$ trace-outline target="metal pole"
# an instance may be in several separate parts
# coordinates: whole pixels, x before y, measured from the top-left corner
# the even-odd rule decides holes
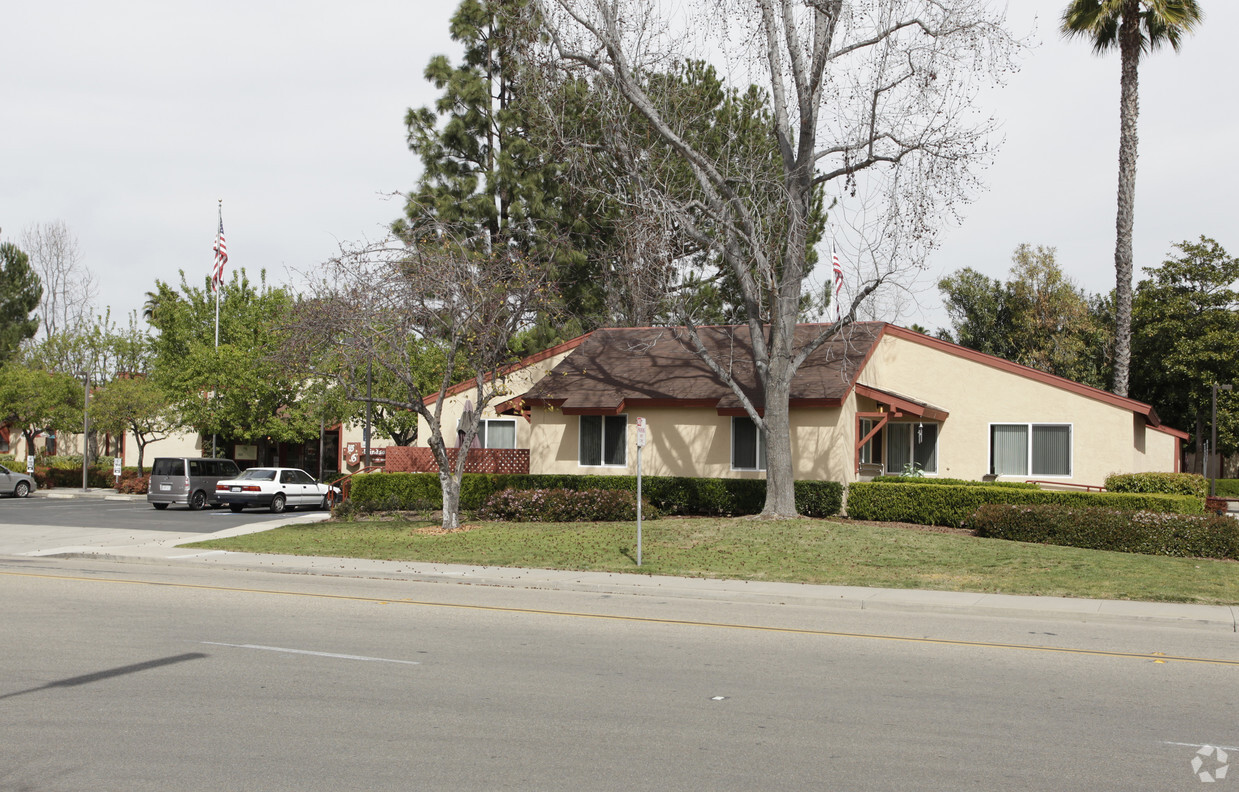
[[[369,467],[371,463],[370,454],[371,418],[372,378],[372,360],[368,360],[367,372],[366,412],[365,419],[366,423],[364,437],[364,467]]]
[[[89,416],[90,374],[88,370],[84,374],[84,384],[85,388],[84,405],[83,455],[82,470],[82,491],[87,493],[88,489],[87,469],[89,454],[89,431],[90,433]]]
[[[642,566],[642,447],[638,444],[637,449],[637,559],[637,567]]]

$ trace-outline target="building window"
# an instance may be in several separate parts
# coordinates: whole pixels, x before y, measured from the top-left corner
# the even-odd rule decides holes
[[[938,434],[938,424],[920,422],[916,423],[888,423],[887,451],[888,471],[894,474],[915,470],[926,473],[937,473],[937,458],[936,449]]]
[[[57,440],[55,432],[49,432],[45,438],[44,454],[48,456],[55,456],[57,452]]]
[[[990,471],[993,475],[1068,477],[1072,476],[1072,426],[1068,424],[995,424],[991,426],[990,451]]]
[[[482,448],[503,449],[516,449],[516,423],[514,419],[486,419],[479,421],[478,432],[478,439]]]
[[[586,416],[580,418],[579,466],[626,466],[626,435],[627,415],[613,416]]]
[[[732,417],[732,470],[766,470],[766,442],[764,432],[759,431],[752,419],[747,417]]]
[[[880,464],[883,460],[883,442],[885,429],[878,431],[873,437],[861,447],[859,462],[865,464],[876,463]],[[873,428],[876,422],[871,419],[860,419],[860,433],[859,437],[864,438]]]

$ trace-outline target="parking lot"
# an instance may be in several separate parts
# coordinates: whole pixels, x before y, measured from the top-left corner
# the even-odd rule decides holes
[[[184,507],[174,506],[159,512],[144,500],[116,500],[99,497],[52,497],[42,492],[24,499],[0,498],[0,532],[4,525],[32,525],[113,530],[165,531],[179,533],[211,533],[237,526],[279,518],[264,509],[251,509],[239,514],[220,508],[191,511]]]

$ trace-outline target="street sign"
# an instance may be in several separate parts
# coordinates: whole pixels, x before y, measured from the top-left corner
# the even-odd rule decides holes
[[[646,444],[647,433],[646,430],[646,420],[643,416],[636,419],[636,444],[637,448],[643,448]]]
[[[119,479],[122,474],[122,459],[119,457],[114,457],[113,472],[114,478]]]
[[[28,475],[33,475],[34,471],[35,463],[35,455],[27,455],[27,469],[26,471]]]

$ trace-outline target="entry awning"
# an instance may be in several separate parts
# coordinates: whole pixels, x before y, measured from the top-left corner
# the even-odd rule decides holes
[[[880,404],[907,415],[934,421],[945,421],[949,416],[949,412],[942,408],[893,392],[864,385],[857,384],[855,388],[857,395],[872,399]]]

